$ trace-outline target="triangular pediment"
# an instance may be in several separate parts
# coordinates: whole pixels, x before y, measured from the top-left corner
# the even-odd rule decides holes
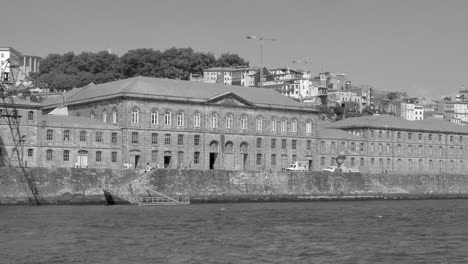
[[[222,94],[213,97],[207,100],[206,103],[219,105],[232,106],[250,107],[254,107],[255,105],[234,93],[233,92],[230,92]]]

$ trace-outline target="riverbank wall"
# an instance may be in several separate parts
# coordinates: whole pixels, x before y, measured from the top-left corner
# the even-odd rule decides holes
[[[102,189],[105,186],[119,186],[136,191],[149,188],[170,196],[190,196],[192,203],[221,202],[295,201],[328,200],[362,200],[385,199],[419,199],[442,198],[468,198],[468,176],[451,174],[441,175],[411,174],[407,175],[389,174],[335,173],[318,171],[314,172],[286,172],[250,171],[220,171],[176,170],[156,169],[140,177],[137,171],[126,170],[63,168],[27,168],[34,181],[42,204],[106,204]],[[0,204],[29,204],[32,197],[20,169],[3,166],[0,170]]]

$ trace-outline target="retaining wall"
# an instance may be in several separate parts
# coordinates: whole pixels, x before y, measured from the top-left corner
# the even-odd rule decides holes
[[[133,171],[102,169],[49,168],[29,168],[29,172],[34,179],[41,198],[45,204],[104,204],[105,201],[101,187],[105,185],[122,185],[135,190],[146,188],[150,188],[168,195],[188,195],[194,200],[214,200],[218,199],[226,201],[232,198],[238,199],[244,197],[249,197],[255,199],[265,197],[274,200],[279,197],[285,197],[290,199],[300,197],[328,197],[332,199],[352,196],[357,197],[383,197],[397,195],[416,197],[425,197],[433,195],[452,197],[456,195],[468,196],[468,176],[460,175],[436,175],[414,174],[408,175],[386,174],[338,173],[322,172],[284,172],[228,171],[174,170],[159,169],[140,177]],[[0,204],[26,204],[31,196],[20,170],[9,167],[1,167],[0,172]]]

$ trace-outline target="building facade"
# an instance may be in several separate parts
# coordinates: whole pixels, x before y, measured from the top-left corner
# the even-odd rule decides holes
[[[142,164],[155,164],[160,167],[173,168],[244,170],[280,170],[295,160],[312,160],[313,139],[316,133],[317,110],[301,104],[270,89],[217,85],[150,78],[138,77],[121,81],[87,87],[67,99],[69,115],[90,118],[109,122],[121,128],[122,138],[121,146],[123,163],[132,163],[137,167]],[[302,146],[309,146],[310,149],[303,149]]]

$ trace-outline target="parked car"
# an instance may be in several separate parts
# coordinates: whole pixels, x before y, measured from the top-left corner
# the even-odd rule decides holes
[[[338,166],[330,166],[321,170],[324,170],[322,171],[337,172],[359,172],[359,168],[354,168],[341,166],[341,168],[338,168]]]

